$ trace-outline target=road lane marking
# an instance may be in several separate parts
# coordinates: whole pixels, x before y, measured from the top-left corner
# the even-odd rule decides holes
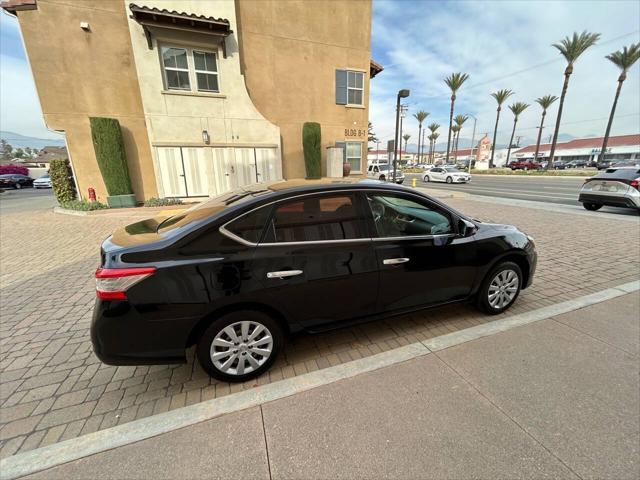
[[[0,460],[0,480],[10,480],[44,470],[102,452],[184,428],[225,414],[243,410],[361,374],[400,363],[467,342],[600,303],[640,290],[640,281],[634,281],[625,284],[521,314],[512,315],[480,325],[349,362],[218,398],[141,419],[9,457]]]

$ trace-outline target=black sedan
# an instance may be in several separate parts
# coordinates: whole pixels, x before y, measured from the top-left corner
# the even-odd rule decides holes
[[[33,186],[34,179],[22,174],[5,174],[0,176],[0,187],[9,188],[20,189],[24,187],[29,187]]]
[[[216,197],[178,215],[139,222],[115,231],[102,245],[100,268],[96,271],[97,297],[90,333],[96,355],[107,364],[124,365],[185,362],[185,350],[196,343],[199,362],[211,376],[227,381],[243,381],[267,371],[281,349],[286,335],[298,332],[318,332],[453,302],[473,300],[487,314],[500,314],[513,304],[521,290],[531,285],[537,258],[533,239],[512,226],[483,223],[472,219],[415,190],[373,180],[344,180],[336,181],[289,181],[257,185]]]

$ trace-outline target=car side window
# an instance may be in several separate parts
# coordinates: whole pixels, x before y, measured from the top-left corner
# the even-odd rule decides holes
[[[330,195],[315,195],[284,202],[275,207],[263,242],[268,243],[327,241],[364,238],[368,238],[366,227],[366,220],[360,213],[356,203],[356,198],[354,194],[339,193]]]
[[[450,215],[436,207],[401,195],[389,194],[367,194],[368,203],[371,210],[378,237],[400,237],[453,234],[453,227]]]
[[[379,173],[379,169],[376,165],[376,167],[374,167],[374,173]]]
[[[226,229],[233,234],[250,243],[258,243],[262,237],[262,233],[270,215],[272,207],[270,206],[265,206],[244,215],[226,225]]]

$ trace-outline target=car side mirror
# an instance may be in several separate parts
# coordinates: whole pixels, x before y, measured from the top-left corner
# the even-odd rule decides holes
[[[462,237],[466,237],[474,235],[477,231],[477,226],[473,223],[465,219],[460,218],[458,222],[458,234]]]

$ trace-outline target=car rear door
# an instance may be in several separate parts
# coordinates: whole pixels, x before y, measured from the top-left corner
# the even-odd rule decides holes
[[[373,243],[380,272],[380,280],[378,309],[387,313],[407,311],[424,306],[464,299],[470,294],[476,275],[476,244],[473,236],[464,237],[457,235],[454,223],[457,218],[441,206],[421,196],[390,191],[386,192],[367,192],[366,199],[372,213],[371,222],[374,233]]]
[[[330,325],[369,315],[374,312],[376,306],[378,283],[378,267],[367,225],[367,210],[360,197],[354,192],[341,191],[303,195],[275,203],[262,241],[255,250],[252,263],[254,271],[262,280],[266,290],[275,304],[284,305],[287,317],[309,330],[323,329]]]

